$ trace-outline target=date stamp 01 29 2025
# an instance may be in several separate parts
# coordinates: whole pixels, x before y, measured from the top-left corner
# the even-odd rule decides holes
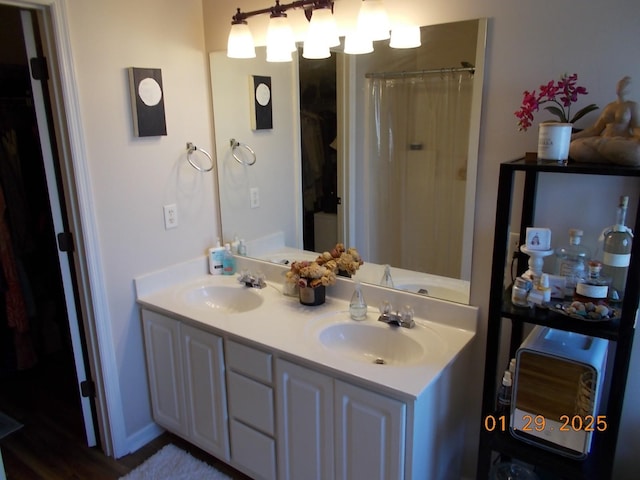
[[[542,415],[522,415],[523,424],[522,431],[534,431],[538,432],[553,431],[555,427],[560,431],[568,432],[571,431],[582,431],[586,432],[603,431],[607,430],[608,426],[605,415],[594,416],[590,415],[583,416],[579,415],[561,415],[558,421],[548,423],[546,418]],[[488,431],[506,431],[509,427],[508,417],[504,415],[497,416],[491,415],[487,415],[484,420],[484,428]]]

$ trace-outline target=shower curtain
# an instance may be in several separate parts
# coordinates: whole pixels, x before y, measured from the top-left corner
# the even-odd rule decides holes
[[[370,240],[368,261],[455,278],[460,278],[470,114],[473,78],[467,73],[444,73],[393,79],[371,78],[367,80],[368,99],[366,115],[364,169],[364,210],[365,226]]]

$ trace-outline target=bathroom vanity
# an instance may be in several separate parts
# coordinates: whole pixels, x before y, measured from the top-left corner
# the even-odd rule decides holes
[[[306,308],[295,298],[281,294],[286,267],[239,257],[239,269],[261,270],[268,278],[264,289],[246,288],[233,276],[210,276],[205,257],[136,278],[135,282],[143,326],[151,406],[155,422],[252,477],[261,479],[368,478],[418,479],[459,478],[468,411],[464,408],[464,373],[468,365],[470,344],[476,333],[477,308],[368,285],[362,289],[370,306],[366,321],[357,322],[350,319],[347,306],[354,284],[342,279],[329,288],[326,304]],[[409,303],[416,312],[414,329],[395,327],[378,321],[377,303],[385,299],[398,307]]]

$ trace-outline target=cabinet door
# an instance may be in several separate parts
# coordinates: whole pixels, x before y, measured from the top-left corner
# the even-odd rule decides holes
[[[207,332],[182,324],[185,387],[187,394],[188,408],[189,440],[206,451],[223,460],[229,460],[229,452],[228,431],[222,338]]]
[[[333,466],[333,381],[330,377],[279,359],[276,363],[277,394],[277,409],[278,467],[280,479],[297,480],[330,479],[334,477]]]
[[[336,479],[369,479],[395,479],[402,480],[404,476],[406,403],[342,382],[335,381],[335,399]]]
[[[143,326],[149,385],[153,416],[156,422],[167,429],[186,438],[188,432],[183,383],[180,335],[180,325],[178,321],[144,309],[142,311]]]

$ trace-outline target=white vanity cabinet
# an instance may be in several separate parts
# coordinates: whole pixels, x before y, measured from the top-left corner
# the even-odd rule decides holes
[[[277,401],[278,421],[277,429],[278,443],[278,460],[281,480],[316,480],[334,478],[333,405],[333,378],[282,359],[277,359],[276,364]]]
[[[224,376],[223,338],[143,308],[142,315],[151,400],[154,419],[160,425],[177,434],[222,460],[229,461],[229,449],[227,419],[226,390]]]
[[[358,478],[375,479],[393,479],[402,480],[405,476],[405,437],[407,406],[404,402],[349,384],[336,380],[334,384],[335,444],[335,478],[346,480]]]
[[[404,479],[405,453],[406,403],[335,379],[331,377],[279,358],[276,363],[278,402],[278,429],[280,478],[284,480],[333,478],[342,479],[366,478],[371,479]]]
[[[156,422],[171,431],[183,437],[188,437],[188,428],[185,399],[180,334],[180,323],[170,318],[143,309],[142,314],[148,377],[153,417]]]
[[[227,385],[229,417],[229,427],[231,450],[231,459],[235,466],[239,466],[253,478],[276,480],[276,449],[275,432],[272,354],[232,340],[227,339],[225,351],[227,370]]]

